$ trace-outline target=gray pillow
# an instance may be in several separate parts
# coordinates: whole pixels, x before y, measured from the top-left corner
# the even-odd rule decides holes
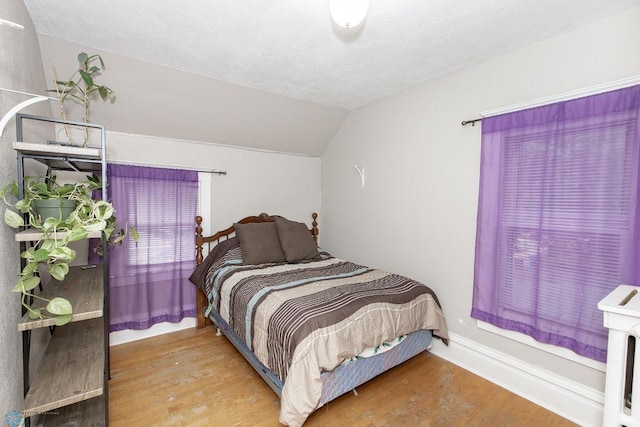
[[[241,247],[244,265],[255,264],[286,262],[280,243],[274,222],[265,222],[263,223],[233,224]]]
[[[285,219],[280,217],[275,220],[277,232],[281,247],[288,262],[296,262],[305,260],[318,259],[320,256],[318,252],[317,245],[306,225],[306,224]]]

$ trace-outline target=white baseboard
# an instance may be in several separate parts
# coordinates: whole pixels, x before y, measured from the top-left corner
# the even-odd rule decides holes
[[[121,344],[168,333],[190,328],[195,328],[196,324],[196,318],[184,318],[181,322],[175,323],[169,323],[167,322],[156,324],[149,328],[144,330],[127,330],[111,332],[109,336],[110,346],[115,346]]]
[[[542,369],[458,335],[450,333],[449,347],[445,346],[440,340],[434,340],[434,344],[430,351],[434,354],[480,376],[581,426],[594,427],[602,425],[604,400],[604,393],[551,373]]]

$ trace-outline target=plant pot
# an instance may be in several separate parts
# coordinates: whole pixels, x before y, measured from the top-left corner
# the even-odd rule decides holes
[[[62,199],[43,199],[34,201],[35,209],[43,222],[48,218],[54,218],[62,220],[66,220],[76,207],[76,203],[74,200]]]

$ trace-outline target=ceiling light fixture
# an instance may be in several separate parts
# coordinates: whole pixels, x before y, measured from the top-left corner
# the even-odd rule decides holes
[[[369,0],[329,0],[329,9],[333,20],[340,26],[347,29],[355,27],[363,21],[367,13],[369,4]]]

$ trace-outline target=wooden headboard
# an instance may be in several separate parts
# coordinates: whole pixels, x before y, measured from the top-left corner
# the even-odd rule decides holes
[[[235,234],[235,229],[233,225],[210,236],[202,236],[202,225],[203,218],[197,215],[196,220],[196,266],[203,262],[205,255],[209,253],[217,244],[231,237]],[[210,319],[204,318],[204,309],[208,303],[207,298],[199,288],[197,291],[197,328],[202,328],[211,323]],[[249,216],[235,222],[242,224],[266,222],[275,222],[276,216],[261,213],[257,216]],[[312,227],[310,231],[315,241],[317,241],[319,231],[317,227],[317,213],[312,213]],[[206,254],[204,252],[205,244],[206,246]]]

